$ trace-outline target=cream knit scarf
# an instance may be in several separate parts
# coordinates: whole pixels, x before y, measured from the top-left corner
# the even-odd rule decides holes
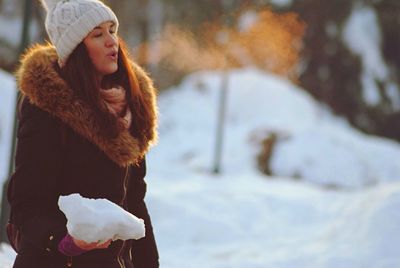
[[[106,105],[110,112],[114,114],[123,125],[126,129],[129,129],[131,125],[132,119],[132,115],[131,111],[127,105],[126,96],[126,92],[124,88],[120,87],[114,87],[106,90],[102,89],[100,90],[100,94],[105,102]],[[120,114],[125,110],[123,109],[127,108],[125,113],[124,115]]]

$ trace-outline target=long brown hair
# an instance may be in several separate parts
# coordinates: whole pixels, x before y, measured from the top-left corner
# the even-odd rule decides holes
[[[82,98],[88,102],[95,111],[95,115],[100,123],[101,130],[105,136],[112,138],[116,137],[123,127],[119,122],[115,116],[106,109],[99,90],[102,86],[98,80],[95,67],[90,58],[85,45],[82,41],[69,57],[65,65],[59,70],[61,75],[75,92]],[[126,95],[128,106],[132,113],[132,117],[131,132],[142,142],[151,131],[151,126],[149,120],[152,107],[150,103],[144,101],[143,91],[141,91],[138,79],[132,67],[130,57],[127,46],[123,40],[119,37],[118,64],[118,69],[115,73],[108,75],[103,78],[103,84],[107,86],[122,86],[126,91]]]

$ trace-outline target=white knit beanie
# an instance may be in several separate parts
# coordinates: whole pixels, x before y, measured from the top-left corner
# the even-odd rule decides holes
[[[61,64],[65,63],[69,56],[73,51],[95,27],[104,22],[110,21],[114,21],[117,30],[119,25],[117,17],[111,9],[99,0],[41,0],[42,3],[47,12],[45,23],[46,30],[52,43],[56,48]]]

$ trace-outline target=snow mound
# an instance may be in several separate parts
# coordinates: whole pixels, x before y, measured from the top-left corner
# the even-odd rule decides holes
[[[276,145],[274,154],[271,163],[271,168],[275,174],[283,176],[298,176],[312,182],[327,186],[332,186],[342,188],[356,188],[374,185],[380,183],[395,181],[399,181],[400,162],[395,160],[400,158],[399,143],[386,139],[366,135],[354,130],[325,122],[319,125],[280,141]]]
[[[274,176],[298,178],[321,185],[338,188],[355,189],[382,183],[400,180],[400,143],[391,140],[365,134],[354,128],[345,120],[332,114],[330,110],[313,99],[305,90],[278,76],[249,68],[247,69],[235,70],[228,72],[228,87],[222,164],[222,171],[232,175],[243,174],[256,170],[257,156],[261,150],[261,141],[270,133],[275,133],[278,137],[268,164]],[[155,149],[164,161],[170,160],[170,166],[177,162],[185,162],[184,167],[193,170],[211,170],[215,141],[215,134],[219,95],[224,73],[204,71],[188,76],[179,86],[164,93],[160,98],[160,136],[163,141]],[[175,144],[172,151],[170,144]]]
[[[123,240],[134,239],[139,239],[145,236],[145,230],[144,221],[131,214],[112,202],[106,199],[93,199],[85,198],[77,194],[72,194],[68,196],[61,196],[58,202],[59,208],[63,211],[67,218],[67,228],[70,235],[78,239],[83,240],[89,243],[100,241],[106,241],[110,239],[115,240],[119,239]]]

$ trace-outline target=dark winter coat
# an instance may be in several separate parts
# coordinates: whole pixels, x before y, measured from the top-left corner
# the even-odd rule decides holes
[[[76,95],[59,75],[55,68],[57,56],[53,46],[35,46],[23,57],[21,66],[17,73],[17,80],[20,91],[26,97],[21,106],[16,159],[16,168],[9,185],[8,197],[11,207],[13,222],[20,228],[22,236],[22,245],[13,267],[20,268],[53,268],[64,267],[87,268],[93,267],[115,268],[120,267],[151,268],[158,267],[158,254],[149,215],[144,200],[146,185],[144,179],[146,172],[144,156],[152,142],[156,139],[156,118],[155,91],[151,81],[142,69],[132,63],[145,99],[153,105],[152,115],[149,119],[153,127],[151,133],[141,142],[127,130],[122,131],[116,139],[107,139],[99,130],[100,124],[93,115],[94,112],[87,103]],[[60,195],[67,195],[73,193],[79,193],[86,198],[105,198],[121,206],[138,217],[144,219],[146,228],[146,236],[138,241],[119,241],[112,242],[109,248],[93,250],[75,257],[64,256],[57,249],[58,243],[67,233],[65,216],[59,209],[57,203]]]

